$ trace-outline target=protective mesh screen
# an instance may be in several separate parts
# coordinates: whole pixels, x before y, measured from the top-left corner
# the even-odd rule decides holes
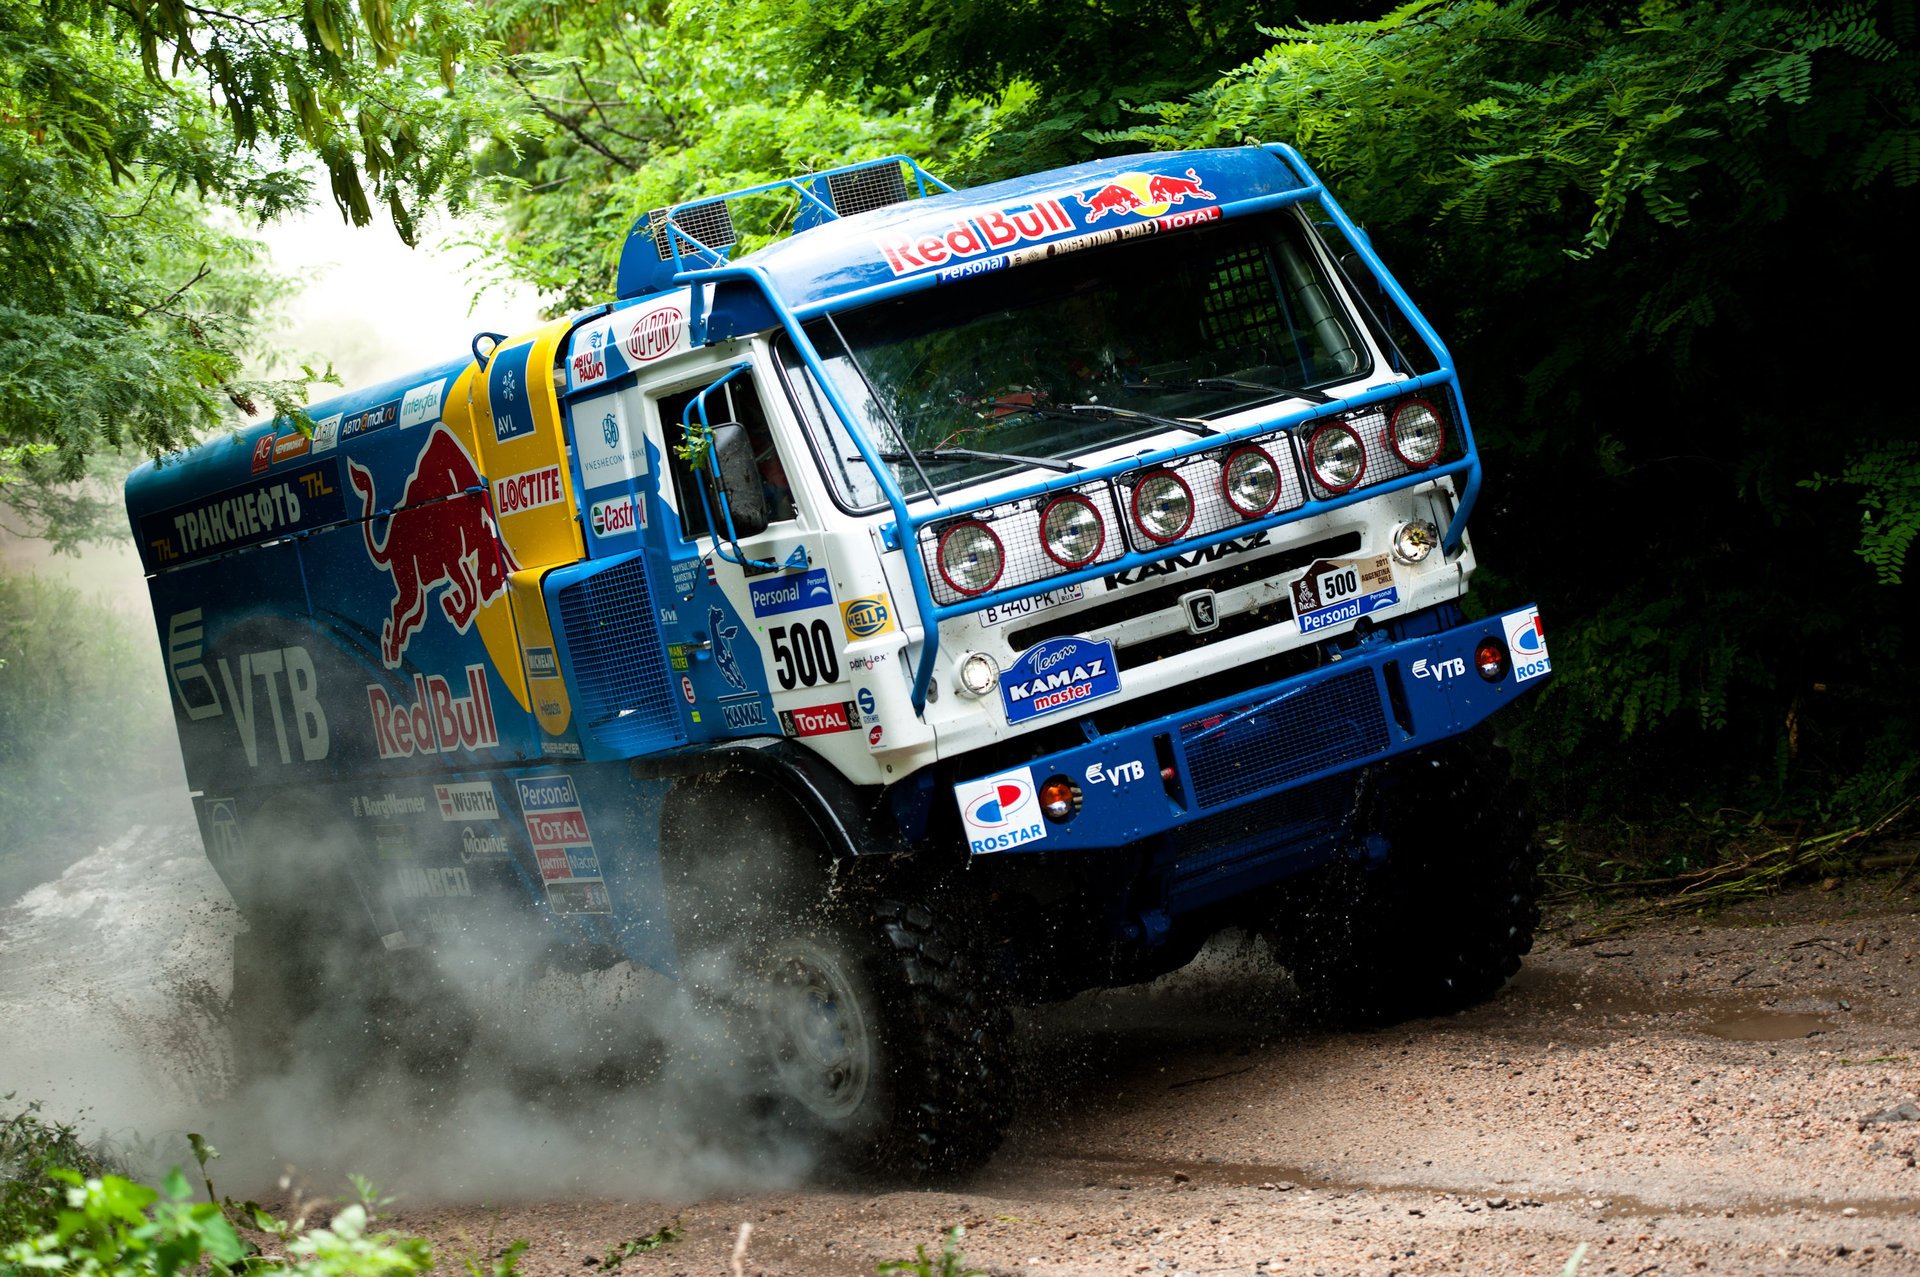
[[[1393,412],[1416,400],[1426,403],[1443,424],[1444,438],[1436,460],[1418,469],[1428,469],[1465,454],[1451,395],[1438,389],[1416,396],[1321,420],[1344,423],[1358,436],[1364,448],[1366,460],[1359,481],[1351,491],[1404,476],[1416,470],[1398,455],[1390,439],[1389,428]],[[1316,500],[1344,494],[1324,486],[1314,475],[1307,448],[1320,422],[1309,422],[1296,433],[1300,467]]]
[[[1063,493],[1048,493],[975,511],[964,518],[933,524],[921,530],[918,540],[936,601],[947,605],[974,597],[952,585],[941,570],[939,547],[943,535],[957,524],[976,520],[989,528],[1000,540],[1004,565],[999,579],[990,589],[997,591],[1029,584],[1074,570],[1052,558],[1042,546],[1041,517],[1046,508]],[[1093,483],[1066,490],[1086,498],[1100,520],[1104,534],[1098,552],[1078,567],[1112,562],[1126,553],[1128,546],[1112,491],[1106,483]]]
[[[841,217],[851,216],[904,201],[908,196],[903,168],[898,161],[889,161],[845,173],[830,175],[827,180],[830,202]]]
[[[1293,454],[1284,433],[1255,439],[1254,444],[1272,460],[1278,478],[1277,497],[1269,508],[1251,515],[1243,514],[1227,500],[1223,483],[1227,461],[1247,445],[1220,448],[1185,457],[1169,464],[1121,475],[1118,480],[1118,498],[1125,516],[1125,525],[1132,548],[1142,552],[1177,552],[1181,541],[1234,527],[1298,507],[1305,498]],[[1192,498],[1193,516],[1188,528],[1172,542],[1162,542],[1148,535],[1133,517],[1135,489],[1145,478],[1159,471],[1170,471],[1185,484]]]
[[[1385,714],[1376,676],[1371,668],[1361,668],[1323,681],[1251,712],[1235,711],[1182,725],[1181,734],[1191,787],[1202,807],[1214,806],[1326,768],[1380,753],[1389,745]]]
[[[735,243],[736,236],[728,206],[722,199],[680,209],[672,214],[672,223],[709,250],[725,248]],[[648,224],[652,229],[654,244],[660,260],[668,261],[673,259],[673,246],[669,241],[667,210],[663,208],[652,211],[648,216]],[[684,240],[679,240],[679,247],[683,258],[691,250]]]
[[[559,612],[582,704],[574,707],[585,729],[611,750],[631,754],[647,752],[683,741],[655,613],[640,560],[633,559],[562,588],[558,593]]]

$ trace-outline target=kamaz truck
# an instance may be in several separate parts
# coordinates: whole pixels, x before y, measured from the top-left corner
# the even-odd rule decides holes
[[[1227,926],[1261,936],[1313,1009],[1370,1023],[1455,1010],[1497,992],[1533,939],[1536,859],[1528,825],[1483,723],[1550,673],[1537,609],[1467,610],[1482,465],[1448,351],[1320,180],[1291,148],[1270,146],[1126,156],[956,191],[904,157],[812,173],[650,212],[628,234],[613,301],[516,335],[481,334],[459,358],[144,465],[127,482],[202,837],[250,929],[236,944],[235,990],[262,1041],[345,987],[437,1024],[451,999],[434,954],[490,955],[519,972],[627,968],[737,1016],[769,1105],[839,1161],[911,1174],[964,1171],[992,1153],[1012,1113],[1011,1009],[1166,974]]]

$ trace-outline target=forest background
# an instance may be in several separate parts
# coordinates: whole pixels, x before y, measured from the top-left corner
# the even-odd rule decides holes
[[[1557,674],[1505,727],[1572,880],[1652,882],[1820,832],[1884,826],[1920,793],[1920,671],[1905,558],[1920,524],[1920,429],[1901,373],[1914,326],[1900,277],[1920,217],[1920,7],[1908,0],[1845,4],[1443,2],[1406,5],[1127,0],[514,0],[479,8],[448,0],[0,0],[0,474],[11,521],[71,547],[124,533],[116,480],[131,463],[265,411],[292,409],[330,375],[321,351],[291,378],[262,379],[273,303],[288,291],[254,232],[320,198],[357,223],[384,219],[409,243],[436,214],[491,206],[501,229],[475,251],[475,270],[535,284],[556,313],[610,298],[618,245],[647,209],[816,168],[907,151],[955,186],[1126,151],[1284,141],[1302,149],[1451,345],[1489,468],[1474,533],[1479,607],[1541,604]],[[89,786],[165,724],[99,730],[127,717],[114,622],[40,582],[0,578],[0,767],[24,766],[56,724],[86,724],[95,765],[34,794],[33,812],[83,826],[108,810]]]

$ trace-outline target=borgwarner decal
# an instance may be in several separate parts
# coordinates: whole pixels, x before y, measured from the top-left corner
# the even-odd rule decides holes
[[[1009,725],[1120,692],[1121,686],[1111,643],[1076,636],[1047,639],[1024,652],[999,679]]]
[[[519,567],[499,537],[488,503],[461,495],[487,485],[471,458],[452,431],[441,423],[432,429],[389,519],[384,540],[374,540],[375,512],[380,507],[372,472],[349,460],[349,480],[363,498],[362,532],[370,559],[393,579],[395,593],[382,632],[382,661],[387,668],[398,668],[414,633],[424,624],[429,596],[444,583],[440,607],[457,632],[465,635],[479,609],[504,593],[508,574]]]
[[[1025,767],[954,785],[954,793],[963,822],[964,834],[971,854],[999,852],[1045,840],[1047,832],[1038,801],[1031,767]]]
[[[1289,586],[1294,609],[1302,635],[1356,620],[1363,616],[1393,606],[1399,602],[1389,558],[1382,554],[1371,559],[1318,561]]]
[[[558,914],[611,914],[611,905],[598,858],[573,780],[567,774],[552,774],[515,780],[524,819],[551,908]]]
[[[1551,668],[1543,627],[1536,607],[1531,607],[1503,616],[1502,621],[1510,654],[1515,682],[1524,682],[1549,673]]]

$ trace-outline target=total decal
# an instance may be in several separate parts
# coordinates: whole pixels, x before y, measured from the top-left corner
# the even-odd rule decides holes
[[[1022,767],[953,786],[969,851],[974,855],[999,852],[1043,841],[1047,835],[1031,767]]]
[[[791,737],[807,737],[847,732],[862,724],[861,709],[853,702],[840,702],[779,711],[779,719],[784,735]]]
[[[1313,564],[1289,586],[1296,619],[1302,635],[1335,626],[1399,604],[1389,557],[1381,554],[1366,560],[1322,560]]]
[[[225,717],[233,726],[250,768],[259,766],[263,758],[283,765],[326,760],[331,749],[331,734],[312,657],[306,648],[298,645],[239,653],[207,662],[203,609],[193,608],[170,614],[167,633],[167,664],[178,710],[194,723]],[[261,711],[266,709],[269,726],[263,725]]]
[[[1081,705],[1120,692],[1121,684],[1111,643],[1074,636],[1047,639],[1026,650],[999,679],[1007,720],[1010,724]]]
[[[573,777],[561,773],[516,779],[515,784],[525,824],[550,906],[558,914],[611,914],[610,898]]]
[[[1218,219],[1221,215],[1216,198],[1193,168],[1183,176],[1142,172],[1123,173],[1091,190],[965,213],[945,225],[880,235],[873,242],[895,277],[937,270],[939,280],[946,282],[1076,250]],[[1091,230],[1110,215],[1135,219],[1125,225]],[[1170,211],[1192,200],[1206,206]],[[1080,215],[1077,221],[1066,199],[1070,198]],[[1067,238],[1084,227],[1091,232]]]
[[[1515,682],[1525,682],[1552,672],[1543,626],[1536,607],[1530,606],[1503,616],[1502,623],[1511,658]]]
[[[440,608],[457,633],[466,634],[480,608],[504,594],[508,574],[520,568],[500,539],[494,517],[486,502],[465,495],[487,485],[469,453],[451,430],[441,423],[432,429],[396,501],[390,500],[384,538],[375,538],[375,512],[382,506],[372,473],[355,461],[348,461],[349,480],[362,499],[362,530],[369,559],[392,578],[393,595],[381,634],[381,657],[386,668],[398,668],[412,638],[425,622],[429,598],[441,587]]]

